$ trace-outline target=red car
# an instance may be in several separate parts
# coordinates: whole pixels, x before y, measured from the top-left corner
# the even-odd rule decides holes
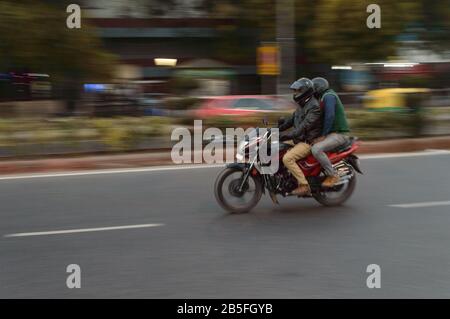
[[[205,118],[219,116],[239,116],[253,115],[264,112],[277,112],[291,110],[295,110],[295,105],[287,100],[282,98],[270,96],[258,95],[237,95],[233,96],[223,96],[207,97],[201,98],[205,100],[194,112],[197,118]]]

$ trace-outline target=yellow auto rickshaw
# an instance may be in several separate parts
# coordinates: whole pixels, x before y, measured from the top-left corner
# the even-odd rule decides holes
[[[387,88],[385,89],[380,89],[368,91],[364,99],[364,107],[372,110],[381,111],[399,111],[407,109],[419,109],[423,104],[424,100],[430,91],[429,89],[423,88]]]

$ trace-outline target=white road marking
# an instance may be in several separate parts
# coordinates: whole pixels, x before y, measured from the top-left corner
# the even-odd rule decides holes
[[[391,207],[404,208],[418,208],[425,207],[444,206],[450,206],[450,201],[433,201],[431,202],[423,202],[413,203],[401,204],[387,205]]]
[[[22,179],[41,178],[64,177],[77,176],[111,174],[136,173],[143,172],[156,172],[176,170],[182,170],[203,169],[224,167],[227,164],[205,164],[183,165],[171,165],[163,166],[143,167],[123,169],[112,169],[90,170],[76,171],[52,173],[20,174],[0,176],[0,180],[9,180]],[[365,159],[376,159],[393,158],[410,157],[429,156],[450,154],[450,150],[430,150],[421,152],[397,153],[376,154],[366,155],[362,155],[358,158]]]
[[[21,233],[9,234],[3,236],[5,237],[19,237],[38,236],[49,235],[66,234],[77,233],[92,232],[105,231],[114,230],[129,229],[142,228],[155,227],[164,226],[164,224],[140,224],[138,225],[133,225],[121,226],[109,227],[93,228],[77,229],[63,230],[53,231],[35,232],[25,233]]]
[[[358,156],[359,158],[364,159],[379,159],[390,158],[411,157],[428,156],[441,155],[450,154],[450,150],[425,150],[427,151],[415,152],[396,153],[374,154],[364,155]]]
[[[144,167],[124,169],[113,169],[91,170],[75,171],[55,173],[33,174],[26,174],[8,175],[0,176],[0,180],[26,179],[35,178],[63,177],[91,175],[110,174],[132,173],[145,172],[154,172],[176,170],[189,170],[196,169],[215,168],[222,167],[226,164],[198,164],[196,165],[180,165],[162,166]]]

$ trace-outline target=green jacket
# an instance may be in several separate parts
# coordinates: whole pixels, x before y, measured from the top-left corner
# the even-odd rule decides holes
[[[329,90],[325,91],[321,98],[321,102],[323,102],[325,96],[330,94],[334,96],[336,98],[335,117],[333,127],[333,132],[340,133],[345,133],[350,131],[349,128],[345,113],[344,107],[339,97],[335,91],[331,89],[327,89]]]

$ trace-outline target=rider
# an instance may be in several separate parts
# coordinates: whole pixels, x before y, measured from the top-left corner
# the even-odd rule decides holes
[[[322,136],[316,140],[311,150],[312,154],[319,162],[324,170],[327,177],[322,184],[323,187],[331,187],[339,181],[339,176],[334,168],[325,152],[331,151],[348,142],[349,137],[344,134],[349,133],[349,129],[343,105],[339,97],[336,92],[329,88],[329,84],[327,80],[321,77],[317,77],[312,80],[314,84],[315,95],[320,101],[323,108],[323,127]]]
[[[280,141],[285,141],[294,146],[283,156],[283,162],[286,167],[298,181],[298,187],[291,194],[301,196],[310,195],[311,191],[308,182],[299,166],[297,165],[297,161],[308,156],[311,151],[311,143],[320,136],[322,131],[321,122],[322,122],[320,105],[318,101],[314,96],[314,86],[312,81],[307,78],[300,78],[289,87],[294,91],[293,98],[298,106],[292,116],[279,125],[280,132],[284,131],[294,126],[294,129],[288,133],[284,133],[280,134]]]

